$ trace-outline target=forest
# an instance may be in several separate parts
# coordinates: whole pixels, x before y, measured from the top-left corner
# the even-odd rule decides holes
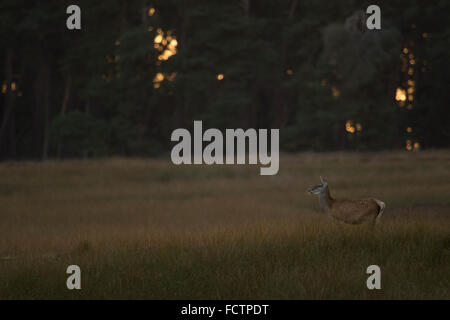
[[[170,133],[177,128],[191,128],[194,120],[202,120],[206,127],[223,128],[280,128],[280,149],[285,152],[350,150],[357,151],[394,150],[417,151],[425,149],[448,148],[450,144],[450,114],[448,110],[450,74],[449,54],[450,32],[448,21],[450,3],[444,0],[422,1],[381,1],[377,3],[381,10],[381,30],[368,30],[366,26],[366,9],[371,3],[366,1],[282,0],[226,0],[112,0],[46,1],[0,0],[0,55],[1,77],[0,114],[0,160],[85,158],[114,156],[135,157],[157,156],[170,152]],[[66,7],[76,3],[81,9],[81,30],[68,30]]]

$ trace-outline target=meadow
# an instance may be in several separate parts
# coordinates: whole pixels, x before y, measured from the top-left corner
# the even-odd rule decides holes
[[[398,152],[360,153],[301,153],[293,155],[282,155],[279,173],[274,176],[259,176],[259,166],[175,166],[167,159],[128,159],[116,158],[95,160],[0,163],[0,299],[450,299],[450,151],[425,151],[416,153]],[[320,211],[317,198],[307,194],[306,188],[319,182],[319,174],[327,179],[333,196],[352,198],[376,197],[386,202],[386,210],[376,229],[335,223]],[[66,289],[66,267],[72,264],[80,265],[82,290]],[[381,267],[381,290],[368,290],[366,286],[366,268],[373,263]]]

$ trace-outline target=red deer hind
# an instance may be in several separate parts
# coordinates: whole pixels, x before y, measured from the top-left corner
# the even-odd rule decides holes
[[[318,195],[320,205],[325,212],[338,221],[349,224],[359,224],[367,222],[372,222],[373,226],[375,226],[384,212],[385,207],[385,203],[377,199],[372,198],[366,199],[336,199],[331,196],[327,181],[321,178],[321,184],[312,187],[308,189],[309,194]]]

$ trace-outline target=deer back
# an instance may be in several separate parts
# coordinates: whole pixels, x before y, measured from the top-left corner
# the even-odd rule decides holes
[[[332,206],[330,210],[331,215],[338,220],[349,223],[357,224],[376,217],[380,209],[375,200],[373,199],[363,199],[359,200],[347,199],[335,199]]]

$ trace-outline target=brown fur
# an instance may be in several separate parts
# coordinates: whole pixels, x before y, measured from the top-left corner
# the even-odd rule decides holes
[[[359,224],[367,222],[372,222],[374,225],[384,210],[385,206],[383,202],[374,198],[357,200],[351,199],[336,199],[331,196],[328,185],[326,187],[325,196],[324,198],[326,205],[323,204],[319,196],[319,202],[322,208],[329,213],[332,217],[338,221],[350,224]]]

